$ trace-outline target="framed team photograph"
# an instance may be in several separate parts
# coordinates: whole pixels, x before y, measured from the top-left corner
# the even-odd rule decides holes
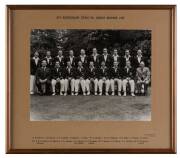
[[[176,153],[176,64],[176,6],[171,5],[135,6],[129,5],[120,6],[116,5],[104,6],[85,5],[73,6],[63,5],[65,6],[25,5],[8,5],[7,10],[7,129],[7,153]]]

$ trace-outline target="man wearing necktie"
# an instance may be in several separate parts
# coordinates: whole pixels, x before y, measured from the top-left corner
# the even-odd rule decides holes
[[[56,61],[54,69],[52,69],[52,81],[51,82],[52,86],[52,90],[53,94],[51,95],[56,95],[55,90],[56,83],[57,85],[59,82],[60,86],[60,95],[63,95],[64,91],[64,78],[62,68],[60,68],[60,64],[59,61]]]

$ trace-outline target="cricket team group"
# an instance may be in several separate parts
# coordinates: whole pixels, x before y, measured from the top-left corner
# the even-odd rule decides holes
[[[137,50],[136,55],[132,57],[129,50],[127,49],[122,53],[124,54],[120,56],[117,49],[113,49],[111,55],[110,54],[107,48],[103,48],[101,55],[98,52],[97,48],[93,48],[90,56],[86,55],[85,49],[80,49],[80,55],[75,58],[73,50],[69,50],[68,56],[64,56],[63,50],[58,50],[57,56],[53,57],[51,56],[51,52],[47,51],[45,56],[41,59],[38,51],[34,51],[33,57],[31,57],[30,66],[31,75],[30,76],[30,94],[49,95],[64,95],[62,96],[71,95],[85,95],[110,95],[125,96],[129,95],[133,96],[138,95],[143,95],[147,94],[147,90],[151,80],[150,70],[146,63],[147,63],[147,59],[143,55],[142,49]]]

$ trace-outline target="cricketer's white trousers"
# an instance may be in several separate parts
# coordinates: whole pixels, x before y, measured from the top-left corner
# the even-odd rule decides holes
[[[80,85],[84,94],[85,91],[85,80],[83,79],[76,79],[75,82],[75,92],[77,93],[79,91],[79,87]]]
[[[34,93],[35,91],[35,75],[30,75],[30,93]]]
[[[123,84],[121,79],[115,78],[116,79],[111,79],[110,82],[110,84],[112,92],[114,92],[114,87],[117,82],[118,88],[119,93],[120,92],[122,88],[122,86]]]
[[[94,83],[94,91],[97,92],[98,86],[98,79],[95,79],[91,80],[87,79],[85,81],[85,87],[88,93],[89,91],[90,93],[90,84],[93,83]]]
[[[134,93],[135,88],[135,84],[134,80],[129,80],[129,81],[126,79],[124,79],[123,82],[123,91],[126,92],[126,87],[128,82],[129,82],[132,94],[133,93]]]
[[[109,79],[105,80],[100,79],[98,83],[99,91],[101,94],[102,92],[103,83],[105,83],[105,88],[107,93],[109,91],[110,83]]]
[[[54,94],[55,92],[55,87],[58,82],[60,83],[60,92],[64,92],[65,84],[65,83],[64,79],[62,79],[59,81],[58,81],[54,79],[52,79],[51,84],[52,86],[52,90]]]
[[[71,86],[71,92],[74,92],[75,86],[75,79],[64,79],[64,86],[65,92],[66,94],[69,86],[69,82]]]

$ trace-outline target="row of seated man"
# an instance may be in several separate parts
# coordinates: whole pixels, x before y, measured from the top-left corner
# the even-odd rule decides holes
[[[90,94],[99,95],[103,95],[103,85],[105,85],[105,90],[104,95],[113,95],[117,94],[119,96],[124,95],[122,96],[127,96],[127,89],[129,89],[131,96],[135,96],[135,88],[137,94],[144,94],[147,92],[147,88],[150,82],[150,71],[148,67],[145,67],[144,61],[140,61],[139,67],[135,69],[131,66],[130,60],[127,60],[124,68],[118,67],[119,63],[115,60],[112,67],[107,67],[104,61],[101,62],[101,66],[95,68],[94,62],[90,61],[88,67],[85,67],[81,61],[78,61],[77,67],[73,67],[70,61],[67,61],[67,66],[64,68],[60,66],[60,62],[56,60],[54,68],[47,68],[47,60],[41,60],[41,67],[38,68],[35,74],[31,80],[30,87],[30,93],[33,94],[34,83],[38,87],[38,92],[42,95],[47,94],[48,88],[50,92],[51,90],[52,95],[56,95],[56,85],[60,84],[59,85],[60,89],[58,94],[66,96],[68,93],[68,89],[70,89],[71,95],[79,95],[80,89],[82,90],[82,95],[92,95]],[[117,85],[117,93],[115,93],[115,85]],[[111,88],[111,93],[110,91]]]

